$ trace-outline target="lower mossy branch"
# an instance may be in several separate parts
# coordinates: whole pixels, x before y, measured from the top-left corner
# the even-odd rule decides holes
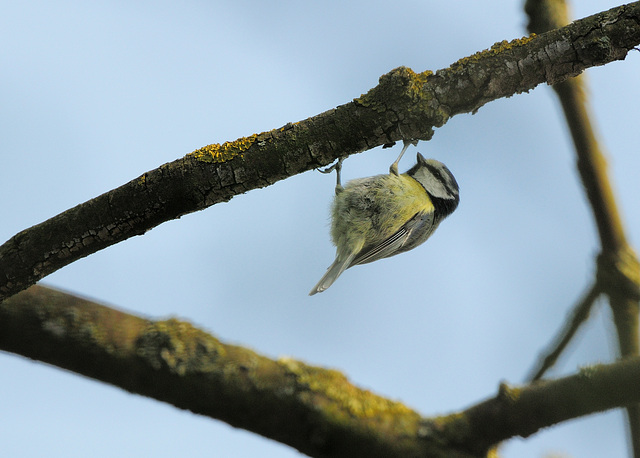
[[[156,321],[143,318],[45,287],[33,286],[0,304],[0,349],[42,361],[196,413],[209,416],[291,446],[310,456],[323,457],[463,457],[482,456],[493,445],[509,437],[530,435],[542,428],[573,418],[640,401],[640,358],[582,369],[578,374],[558,380],[540,381],[520,388],[502,385],[497,396],[458,413],[427,419],[405,405],[353,386],[341,372],[311,366],[291,358],[270,359],[247,348],[226,344],[188,323],[174,319]],[[425,393],[426,399],[436,394]]]

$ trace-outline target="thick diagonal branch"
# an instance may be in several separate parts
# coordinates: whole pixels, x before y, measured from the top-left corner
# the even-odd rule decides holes
[[[272,131],[254,135],[221,145],[210,145],[146,173],[124,185],[19,233],[0,247],[0,301],[33,284],[43,277],[76,260],[135,235],[140,235],[161,223],[230,199],[235,195],[272,184],[287,177],[327,164],[335,159],[403,138],[430,139],[433,127],[441,126],[454,114],[475,111],[489,101],[527,91],[544,82],[556,83],[581,73],[584,69],[624,58],[629,50],[640,43],[640,2],[601,13],[539,36],[499,43],[488,50],[460,60],[449,68],[435,72],[416,73],[406,68],[399,68],[381,77],[379,85],[360,98],[314,117]]]

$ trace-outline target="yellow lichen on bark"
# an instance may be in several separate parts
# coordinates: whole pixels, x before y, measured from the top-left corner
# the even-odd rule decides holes
[[[212,163],[221,163],[226,162],[238,156],[242,156],[242,153],[251,147],[257,138],[257,134],[253,134],[248,137],[243,137],[231,142],[226,142],[222,144],[217,143],[208,145],[192,152],[188,156],[193,157],[200,161]]]
[[[504,40],[500,42],[495,43],[488,49],[474,53],[473,55],[460,59],[451,65],[450,69],[455,70],[458,68],[471,63],[479,62],[488,57],[498,55],[508,50],[525,45],[537,37],[532,33],[531,35],[509,41]]]

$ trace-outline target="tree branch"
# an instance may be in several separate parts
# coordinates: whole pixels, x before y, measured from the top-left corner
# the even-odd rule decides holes
[[[43,361],[160,401],[226,422],[291,446],[310,456],[323,457],[468,457],[481,455],[494,444],[514,436],[528,436],[542,428],[576,417],[640,401],[640,359],[636,358],[610,365],[592,366],[575,375],[554,381],[541,381],[519,388],[510,388],[503,384],[497,396],[458,413],[434,418],[425,418],[408,407],[354,386],[339,372],[311,366],[289,358],[270,359],[246,348],[225,344],[191,324],[174,319],[155,321],[139,317],[41,286],[34,286],[0,304],[0,349]]]
[[[554,380],[539,381],[515,389],[502,383],[497,396],[465,410],[461,415],[444,417],[450,420],[444,422],[445,428],[450,428],[455,431],[466,431],[462,436],[463,444],[473,444],[480,453],[493,445],[515,436],[527,437],[546,427],[571,419],[612,408],[614,406],[623,406],[640,401],[640,389],[637,382],[640,376],[640,358],[634,358],[613,364],[589,366],[580,370],[577,374]],[[434,424],[442,428],[441,420],[436,420]]]
[[[585,81],[578,77],[558,83],[553,86],[560,100],[575,147],[577,158],[577,167],[593,213],[601,244],[601,254],[598,259],[596,281],[591,291],[603,291],[609,298],[618,337],[620,356],[627,357],[639,355],[639,310],[640,288],[640,262],[628,243],[608,174],[606,160],[598,141],[584,89]],[[530,17],[529,32],[540,33],[563,26],[570,20],[565,0],[528,0],[524,8]],[[640,405],[628,405],[627,410],[634,456],[640,458]],[[570,326],[564,326],[568,333],[560,341],[555,353],[556,357],[571,338]],[[574,319],[588,317],[588,308],[581,313],[579,308],[574,315]],[[576,330],[580,323],[573,323]],[[542,377],[543,370],[536,375]]]
[[[340,372],[310,366],[288,358],[273,360],[246,348],[226,344],[188,323],[176,320],[154,321],[132,315],[64,293],[36,285],[0,303],[0,349],[37,359],[163,402],[223,421],[289,445],[311,456],[354,457],[428,456],[427,451],[437,449],[437,444],[421,442],[418,438],[421,416],[399,403],[382,398],[352,385]]]
[[[544,82],[556,83],[581,73],[584,69],[624,58],[629,50],[640,43],[640,4],[636,2],[595,15],[542,35],[496,44],[490,49],[460,60],[447,69],[417,74],[406,68],[399,68],[381,77],[380,84],[358,99],[316,116],[281,128],[218,145],[209,145],[146,173],[124,185],[17,234],[0,247],[0,301],[26,288],[47,275],[76,260],[135,235],[140,235],[161,223],[230,199],[235,195],[272,184],[287,177],[330,163],[334,159],[405,138],[428,139],[433,135],[433,127],[440,127],[454,114],[475,111],[489,101],[527,91]]]
[[[587,321],[590,313],[595,302],[602,292],[596,285],[593,285],[580,301],[575,305],[566,320],[564,327],[556,337],[543,356],[540,357],[538,362],[531,371],[526,380],[533,381],[541,379],[545,372],[555,365],[558,358],[572,339],[582,324]]]

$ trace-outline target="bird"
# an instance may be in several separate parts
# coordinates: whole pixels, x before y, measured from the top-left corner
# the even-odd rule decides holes
[[[343,188],[340,176],[343,158],[324,172],[336,170],[337,180],[332,208],[331,239],[336,248],[336,258],[324,275],[308,294],[313,295],[329,288],[344,271],[352,266],[365,264],[411,250],[426,241],[445,218],[455,211],[459,203],[459,186],[454,176],[444,164],[434,159],[425,159],[418,151],[416,164],[405,173],[399,174],[398,165],[408,146],[417,142],[404,141],[404,146],[399,156],[389,169],[389,173],[349,181]]]

